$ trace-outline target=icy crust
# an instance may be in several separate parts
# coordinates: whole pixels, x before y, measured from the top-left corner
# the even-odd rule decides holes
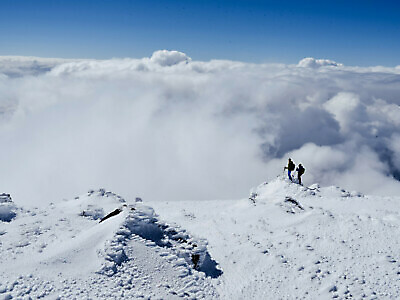
[[[114,193],[100,189],[61,203],[50,205],[45,211],[37,208],[21,210],[11,223],[0,223],[0,252],[2,258],[0,262],[0,299],[49,297],[61,299],[82,298],[108,299],[133,298],[155,298],[170,299],[185,297],[200,299],[218,297],[210,279],[219,276],[221,272],[207,250],[207,240],[195,238],[182,228],[162,221],[152,208],[140,202],[129,202]],[[7,197],[0,205],[13,205]],[[120,212],[106,219],[107,214],[115,210]]]
[[[10,195],[11,194],[7,194],[4,193],[0,194],[0,221],[5,222],[11,222],[16,216],[16,212],[17,208],[14,204]]]

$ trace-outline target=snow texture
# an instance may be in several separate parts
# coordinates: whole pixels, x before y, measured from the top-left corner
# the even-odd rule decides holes
[[[250,199],[220,201],[171,201],[167,203],[157,202],[152,203],[161,214],[168,219],[177,221],[194,233],[207,237],[210,252],[219,263],[224,272],[220,283],[215,286],[221,299],[398,299],[400,295],[400,241],[397,237],[400,225],[399,197],[388,197],[368,196],[355,192],[349,192],[338,187],[322,187],[317,184],[305,187],[292,183],[285,177],[280,177],[270,182],[264,183],[250,191]]]
[[[87,194],[57,205],[52,204],[46,209],[23,209],[14,220],[0,227],[0,251],[1,255],[0,294],[4,299],[21,298],[42,298],[59,299],[84,298],[119,299],[123,297],[132,298],[166,298],[171,299],[183,297],[196,298],[215,298],[217,294],[211,282],[211,278],[218,278],[222,273],[208,252],[206,241],[192,236],[184,229],[161,221],[151,208],[139,202],[127,203],[123,198],[103,189],[96,191],[91,190]],[[100,223],[98,218],[103,218],[107,212],[112,211],[116,206],[123,212]]]
[[[111,192],[100,189],[58,204],[51,204],[45,209],[23,207],[11,222],[0,222],[0,269],[0,296],[4,299],[79,299],[118,299],[122,298],[175,299],[398,299],[400,295],[400,241],[397,237],[400,225],[399,197],[368,196],[357,192],[350,192],[335,186],[321,187],[318,183],[304,188],[282,176],[251,189],[250,199],[230,200],[151,202],[163,219],[149,206],[140,201],[130,202]],[[122,212],[99,223],[100,219],[118,207]],[[2,204],[10,204],[9,196],[3,196]]]

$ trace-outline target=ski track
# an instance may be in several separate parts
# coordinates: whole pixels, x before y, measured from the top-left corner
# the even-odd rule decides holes
[[[122,299],[383,299],[400,299],[400,242],[398,235],[400,224],[400,198],[367,196],[333,187],[322,188],[316,185],[306,188],[280,178],[251,190],[252,200],[178,201],[142,203],[129,203],[115,194],[101,190],[67,201],[50,205],[48,209],[38,208],[27,209],[18,207],[8,200],[1,202],[4,222],[0,222],[0,299]],[[202,263],[209,254],[214,263],[206,264],[200,272],[190,259],[194,253],[200,253]],[[99,219],[119,207],[123,211],[99,224]],[[147,204],[155,208],[159,216],[155,214]]]

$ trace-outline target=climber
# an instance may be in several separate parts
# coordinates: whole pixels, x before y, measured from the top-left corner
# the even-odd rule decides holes
[[[291,172],[295,170],[295,165],[291,159],[290,157],[288,160],[288,166],[284,167],[284,171],[286,168],[288,171],[288,176],[291,181],[292,181],[292,179]]]
[[[299,164],[296,170],[297,172],[298,178],[298,182],[301,186],[302,185],[301,178],[301,177],[304,173],[305,172],[305,168],[301,165],[303,164]]]

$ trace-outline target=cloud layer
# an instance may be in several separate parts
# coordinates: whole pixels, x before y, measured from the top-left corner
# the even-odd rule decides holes
[[[345,66],[328,60],[304,59],[297,65],[267,64],[252,64],[228,61],[193,62],[184,52],[156,51],[150,58],[137,59],[89,60],[71,61],[47,59],[0,57],[0,166],[0,192],[12,193],[16,201],[33,204],[54,201],[84,192],[90,188],[106,187],[128,197],[137,196],[157,200],[239,198],[246,196],[250,187],[281,174],[288,156],[307,167],[303,182],[307,184],[318,182],[323,185],[339,185],[351,190],[386,195],[399,195],[400,189],[400,69],[379,67],[362,68]]]

